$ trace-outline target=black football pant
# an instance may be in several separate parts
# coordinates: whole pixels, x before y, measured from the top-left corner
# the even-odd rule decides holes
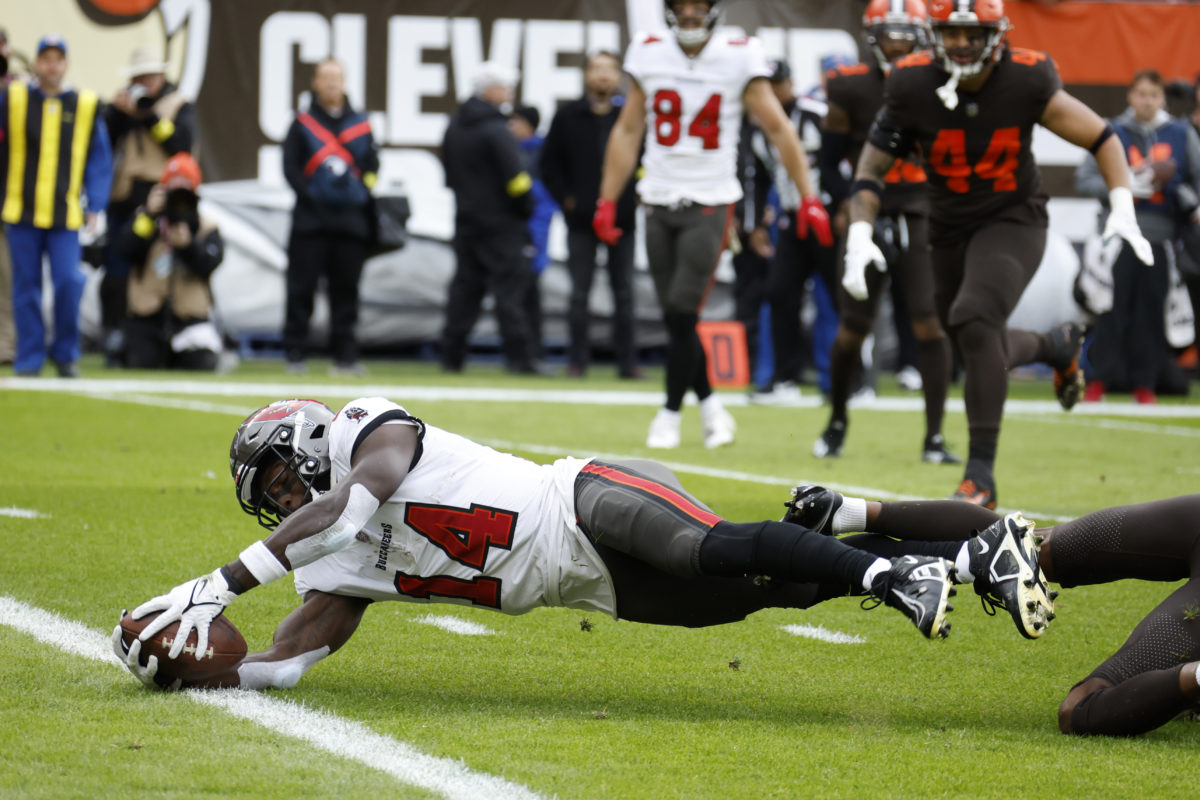
[[[335,234],[292,233],[288,248],[289,264],[286,276],[286,306],[283,342],[288,361],[302,361],[306,353],[310,321],[319,283],[324,279],[329,299],[330,313],[329,348],[334,361],[339,364],[351,364],[357,361],[358,353],[355,330],[359,305],[359,281],[366,255],[366,243],[359,239]]]
[[[569,343],[568,364],[583,372],[587,369],[591,353],[589,338],[590,324],[589,300],[597,265],[597,248],[601,244],[591,230],[569,230],[567,239],[568,253],[567,266],[571,281],[568,315]],[[635,237],[633,230],[626,230],[616,245],[605,245],[607,256],[606,270],[612,297],[612,341],[614,357],[619,374],[626,377],[633,376],[636,364],[634,335],[633,294],[633,261]]]
[[[763,305],[766,300],[766,277],[769,261],[751,248],[748,243],[749,234],[744,232],[742,238],[742,250],[733,257],[732,262],[735,272],[734,294],[735,308],[735,319],[744,325],[752,377],[758,363],[758,358],[761,314]]]
[[[519,372],[533,371],[532,333],[526,310],[527,288],[534,277],[524,250],[527,234],[522,226],[512,230],[488,234],[456,234],[454,241],[456,268],[448,293],[440,356],[443,368],[461,371],[466,359],[468,337],[480,316],[485,296],[491,294],[508,369]]]

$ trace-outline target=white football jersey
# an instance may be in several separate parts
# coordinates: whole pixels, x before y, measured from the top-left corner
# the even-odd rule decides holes
[[[329,432],[334,486],[347,476],[354,451],[365,435],[384,423],[418,426],[420,437],[416,463],[392,497],[383,504],[348,546],[295,571],[296,588],[302,595],[310,589],[370,599],[469,604],[517,615],[541,606],[562,606],[616,615],[610,575],[575,521],[574,480],[587,461],[568,457],[545,466],[498,451],[410,417],[403,408],[383,397],[354,399],[338,412]]]
[[[743,196],[736,172],[737,150],[743,111],[742,95],[750,80],[771,75],[761,42],[753,37],[736,37],[717,31],[695,58],[687,57],[671,33],[638,35],[627,51],[624,68],[637,81],[646,96],[646,136],[643,160],[644,176],[636,186],[642,202],[666,206],[685,200],[707,205],[721,205],[738,201]]]

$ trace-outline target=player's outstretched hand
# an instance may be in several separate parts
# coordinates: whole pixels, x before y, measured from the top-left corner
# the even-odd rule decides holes
[[[148,688],[153,690],[170,689],[179,689],[182,684],[182,680],[178,679],[171,685],[165,687],[158,684],[155,680],[158,668],[158,657],[152,654],[147,660],[147,665],[143,667],[140,663],[140,657],[142,642],[139,638],[126,648],[124,644],[122,627],[119,623],[114,629],[112,643],[114,653],[128,671]]]
[[[796,214],[796,234],[798,238],[803,239],[807,238],[810,231],[815,234],[819,244],[824,247],[829,247],[833,245],[833,238],[831,228],[830,219],[826,210],[818,197],[810,196],[802,199],[801,205]]]
[[[197,632],[196,659],[200,660],[207,649],[209,628],[213,619],[220,615],[236,596],[219,570],[209,574],[178,585],[167,594],[155,598],[135,608],[131,616],[135,620],[154,612],[163,612],[140,633],[139,640],[146,641],[175,621],[179,620],[180,626],[168,655],[172,659],[177,658],[184,648],[187,638],[194,628]]]
[[[886,260],[883,254],[873,241],[874,226],[865,220],[852,223],[848,228],[846,252],[844,262],[843,286],[852,297],[858,300],[865,300],[869,294],[866,280],[866,266],[871,263],[881,272],[886,270]]]
[[[1133,203],[1133,196],[1129,188],[1117,187],[1109,191],[1110,211],[1102,236],[1104,241],[1108,243],[1115,235],[1128,243],[1138,258],[1147,266],[1153,266],[1154,262],[1153,252],[1149,243],[1141,233],[1137,223]]]
[[[609,246],[615,245],[623,233],[622,229],[616,227],[616,217],[617,207],[614,201],[603,198],[598,198],[592,224],[596,237]]]

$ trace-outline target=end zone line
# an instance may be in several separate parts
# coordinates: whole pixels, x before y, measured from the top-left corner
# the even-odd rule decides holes
[[[188,690],[181,695],[205,706],[214,707],[330,753],[388,774],[405,784],[437,792],[453,800],[473,800],[484,797],[494,800],[542,800],[543,796],[519,784],[469,769],[462,761],[421,753],[410,745],[373,731],[361,724],[326,712],[304,707],[292,701],[249,691],[227,690]],[[102,662],[123,669],[111,649],[110,636],[52,612],[29,605],[8,596],[0,595],[0,623],[71,654]]]

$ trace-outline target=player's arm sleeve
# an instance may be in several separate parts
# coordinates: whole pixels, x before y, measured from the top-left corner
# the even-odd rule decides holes
[[[868,135],[868,141],[876,147],[897,158],[904,158],[909,156],[914,148],[915,137],[911,131],[905,129],[896,119],[893,112],[886,103],[876,115]]]

